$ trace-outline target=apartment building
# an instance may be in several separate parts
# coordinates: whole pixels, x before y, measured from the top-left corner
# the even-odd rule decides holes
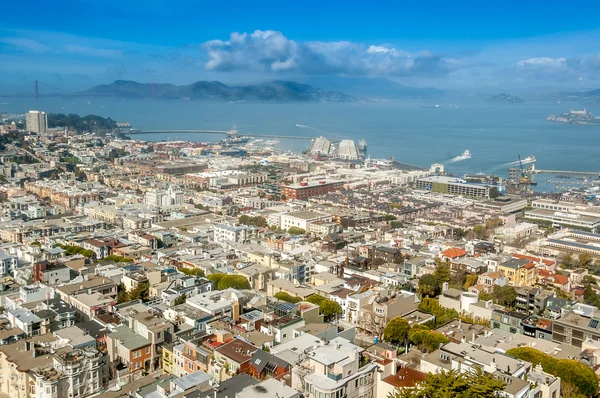
[[[361,357],[363,349],[340,337],[328,341],[324,339],[315,341],[314,335],[303,335],[290,342],[276,346],[272,349],[272,353],[276,356],[280,355],[289,358],[297,358],[296,365],[292,370],[291,387],[299,391],[309,398],[331,397],[336,398],[357,398],[361,397],[370,398],[376,398],[376,382],[377,364],[368,364],[361,367]]]
[[[506,277],[507,283],[509,286],[520,287],[533,286],[536,282],[535,264],[528,259],[518,259],[514,258],[497,265],[497,270],[503,272]]]
[[[79,397],[87,397],[99,393],[106,387],[106,383],[108,379],[108,363],[105,356],[94,348],[73,350],[52,356],[52,365],[34,371],[36,398]]]

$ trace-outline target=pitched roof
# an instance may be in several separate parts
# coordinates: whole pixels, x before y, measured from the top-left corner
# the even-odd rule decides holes
[[[452,258],[452,259],[466,256],[468,254],[466,250],[458,248],[452,248],[446,250],[441,253],[444,257]]]
[[[273,370],[278,367],[284,368],[284,369],[291,365],[286,361],[275,356],[263,350],[258,349],[254,354],[251,359],[250,364],[256,368],[259,373],[260,373],[269,365]]]
[[[259,349],[257,347],[242,340],[237,338],[236,338],[214,350],[225,356],[240,364],[244,363],[252,358],[253,354]]]

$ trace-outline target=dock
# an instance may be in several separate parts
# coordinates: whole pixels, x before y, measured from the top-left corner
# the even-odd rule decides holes
[[[591,172],[585,171],[579,171],[557,170],[551,170],[537,169],[535,170],[536,174],[551,174],[558,175],[589,176],[600,176],[600,171]]]

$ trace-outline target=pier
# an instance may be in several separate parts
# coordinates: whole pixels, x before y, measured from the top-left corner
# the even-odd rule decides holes
[[[232,137],[238,136],[238,132],[235,130],[226,131],[216,130],[135,130],[137,131],[128,132],[124,133],[128,135],[153,134],[217,134],[224,135]],[[276,135],[259,134],[249,133],[243,135],[254,138],[268,138],[287,139],[310,140],[316,137],[298,136]]]
[[[600,176],[600,171],[593,172],[583,171],[579,171],[557,170],[551,170],[537,169],[535,170],[536,174],[551,174],[558,175],[589,176]]]

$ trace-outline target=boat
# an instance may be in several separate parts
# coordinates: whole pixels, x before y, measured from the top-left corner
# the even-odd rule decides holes
[[[248,143],[251,139],[251,137],[247,136],[235,136],[233,137],[229,137],[225,138],[220,141],[221,144],[227,146],[227,145],[242,144]]]
[[[464,151],[463,154],[460,155],[460,157],[465,159],[469,159],[471,158],[471,154],[469,150],[468,149]]]
[[[531,163],[536,162],[536,158],[533,156],[529,156],[525,158],[524,158],[522,162]]]

